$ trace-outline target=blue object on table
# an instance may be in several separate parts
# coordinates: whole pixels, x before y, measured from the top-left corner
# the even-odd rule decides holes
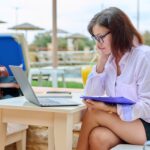
[[[24,71],[25,70],[26,70],[24,59],[22,48],[20,44],[21,43],[18,43],[14,37],[10,35],[0,35],[0,65],[2,65],[6,67],[10,75],[12,75],[12,73],[9,67],[9,65],[15,65],[17,66],[22,65]]]
[[[137,103],[136,102],[132,100],[128,99],[124,97],[108,97],[104,96],[106,97],[101,96],[103,97],[97,96],[82,96],[79,98],[83,98],[85,100],[90,99],[96,101],[103,102],[111,104],[115,104],[130,105]]]

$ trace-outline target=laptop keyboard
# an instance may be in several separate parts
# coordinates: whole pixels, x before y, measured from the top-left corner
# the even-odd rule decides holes
[[[46,106],[50,106],[57,105],[55,106],[59,105],[57,106],[62,105],[75,105],[75,102],[70,99],[56,98],[58,99],[48,98],[44,98],[46,97],[40,98],[42,97],[39,98],[38,96],[38,99],[41,105]],[[77,106],[77,103],[76,104]]]

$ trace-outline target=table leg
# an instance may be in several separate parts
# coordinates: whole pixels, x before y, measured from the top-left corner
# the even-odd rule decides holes
[[[42,76],[43,76],[41,71],[38,75],[38,85],[41,86],[42,86]]]
[[[54,146],[54,130],[53,123],[52,125],[48,127],[48,150],[54,150],[55,149]]]
[[[63,87],[66,87],[65,77],[64,73],[60,76],[62,76],[62,79]]]
[[[57,75],[58,77],[57,72],[57,71],[58,70],[54,69],[50,71],[53,71],[51,73],[52,83],[52,87],[58,87],[58,80],[57,82],[58,78]]]
[[[54,138],[55,146],[55,150],[72,150],[72,139],[73,131],[72,133],[73,127],[73,114],[60,114],[56,113],[54,119]]]
[[[5,149],[6,137],[7,128],[7,124],[2,122],[2,112],[0,109],[0,150],[4,150]]]

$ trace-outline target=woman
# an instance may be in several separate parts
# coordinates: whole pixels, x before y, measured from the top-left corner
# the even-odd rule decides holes
[[[114,105],[112,106],[101,102],[97,102],[90,100],[86,100],[85,102],[87,109],[83,117],[83,122],[78,143],[77,150],[108,150],[120,143],[140,144],[144,144],[145,140],[150,140],[150,61],[150,47],[142,45],[143,44],[141,36],[135,28],[125,13],[119,9],[114,7],[110,7],[95,15],[90,22],[88,26],[88,30],[91,35],[95,39],[96,43],[97,50],[100,55],[97,64],[93,69],[92,73],[89,75],[85,89],[85,95],[103,95],[104,93],[109,96],[122,96],[136,101],[136,104],[132,105]]]

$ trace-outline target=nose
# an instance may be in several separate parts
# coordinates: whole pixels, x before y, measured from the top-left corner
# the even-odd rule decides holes
[[[100,41],[96,41],[96,46],[101,46],[103,43]]]

